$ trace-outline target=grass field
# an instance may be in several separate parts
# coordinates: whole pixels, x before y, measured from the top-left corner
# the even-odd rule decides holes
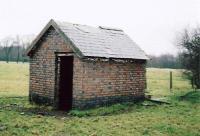
[[[147,71],[147,92],[148,92],[154,96],[157,97],[161,97],[168,96],[174,94],[179,94],[184,93],[189,91],[187,90],[191,90],[192,86],[190,85],[190,81],[184,78],[182,74],[183,70],[169,69],[164,69],[152,68],[148,68]],[[170,79],[170,71],[172,72],[173,82],[173,88],[171,93],[170,91],[170,83],[169,85]]]
[[[200,136],[200,91],[192,92],[191,87],[188,81],[182,77],[181,70],[173,70],[173,92],[169,92],[169,72],[172,69],[157,69],[153,68],[147,69],[147,84],[148,82],[147,92],[155,97],[165,97],[172,103],[168,105],[164,104],[160,105],[146,101],[136,104],[130,103],[118,104],[111,106],[92,109],[91,110],[79,111],[74,110],[69,113],[66,113],[55,111],[50,107],[41,107],[34,105],[30,105],[28,102],[28,63],[22,64],[0,62],[0,135],[5,136],[15,135],[22,136],[36,135],[34,136],[48,136],[53,135],[58,136],[81,135],[90,136],[107,136],[111,135],[136,136],[144,135],[159,136]],[[178,96],[186,94],[183,98]]]
[[[28,82],[29,76],[29,67],[28,63],[19,63],[19,64],[12,62],[7,64],[6,62],[1,62],[0,60],[0,96],[27,96],[28,94],[28,86],[29,80]]]

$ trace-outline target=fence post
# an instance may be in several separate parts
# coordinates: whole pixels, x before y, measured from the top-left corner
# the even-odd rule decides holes
[[[173,84],[172,83],[172,71],[170,71],[170,91],[172,91]]]

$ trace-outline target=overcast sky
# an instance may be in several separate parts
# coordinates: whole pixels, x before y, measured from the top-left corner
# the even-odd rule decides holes
[[[0,39],[6,36],[19,34],[20,35],[33,34],[37,35],[51,18],[58,20],[81,24],[85,24],[95,26],[104,26],[117,27],[122,29],[148,54],[158,55],[164,53],[169,53],[176,54],[176,49],[173,44],[176,34],[184,28],[189,26],[192,27],[200,23],[200,0],[0,0]]]

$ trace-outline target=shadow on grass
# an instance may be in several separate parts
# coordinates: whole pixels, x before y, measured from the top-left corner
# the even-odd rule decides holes
[[[179,100],[187,101],[193,103],[200,103],[200,90],[196,90],[198,91],[193,91],[189,92],[184,95],[179,97],[181,99]]]
[[[28,97],[1,97],[0,100],[0,110],[2,111],[6,110],[19,112],[19,114],[24,115],[34,116],[35,115],[42,116],[46,116],[65,117],[71,117],[73,116],[78,117],[82,117],[101,116],[106,116],[120,114],[126,113],[132,111],[138,111],[148,107],[157,106],[157,104],[147,101],[140,102],[134,103],[135,102],[129,103],[125,103],[110,105],[111,106],[97,107],[92,109],[82,110],[71,110],[70,112],[58,111],[54,109],[50,106],[39,106],[34,104],[30,104],[28,101]]]
[[[16,96],[18,97],[13,96],[15,97],[0,97],[0,108],[1,112],[6,111],[12,111],[19,112],[19,114],[23,115],[27,115],[31,116],[35,115],[44,116],[55,116],[62,117],[67,115],[67,112],[59,111],[54,110],[53,107],[49,106],[41,106],[33,104],[30,104],[28,100],[28,97],[20,97]]]

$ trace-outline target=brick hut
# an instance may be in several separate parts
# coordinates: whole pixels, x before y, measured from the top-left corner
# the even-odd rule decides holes
[[[31,47],[27,50],[27,54],[30,58],[30,80],[29,95],[30,101],[35,103],[52,105],[56,108],[62,110],[69,110],[73,108],[77,108],[81,109],[91,107],[98,105],[106,105],[115,103],[132,101],[144,98],[144,92],[146,85],[146,75],[145,73],[147,56],[123,31],[123,30],[101,26],[97,28],[89,26],[51,20],[50,21],[32,43]]]

